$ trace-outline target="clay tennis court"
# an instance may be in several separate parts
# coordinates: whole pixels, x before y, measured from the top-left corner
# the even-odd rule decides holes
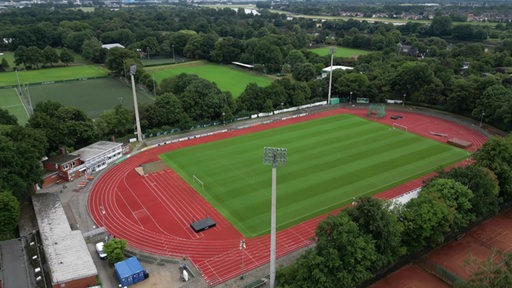
[[[208,285],[214,286],[236,277],[246,272],[269,262],[269,235],[246,239],[246,250],[239,250],[239,244],[243,237],[229,222],[178,175],[170,168],[146,175],[140,175],[134,170],[143,164],[158,161],[158,155],[172,150],[250,133],[342,113],[349,113],[366,118],[367,109],[338,109],[245,128],[193,139],[159,146],[131,156],[108,171],[97,181],[90,194],[88,207],[91,215],[98,226],[104,225],[111,234],[119,238],[126,239],[131,247],[155,254],[174,257],[188,257],[201,273]],[[407,126],[409,132],[421,135],[445,143],[449,137],[457,137],[474,143],[467,151],[474,151],[486,141],[486,137],[471,129],[445,120],[423,115],[404,112],[396,112],[403,116],[399,121],[401,125]],[[315,227],[328,215],[322,215],[277,233],[277,258],[313,243]],[[382,193],[376,197],[389,199],[421,186],[422,179],[418,179]],[[197,234],[189,227],[190,223],[206,217],[214,218],[217,226]],[[388,118],[370,119],[390,125],[396,121]],[[330,213],[339,212],[340,208]],[[388,115],[395,113],[388,111]]]
[[[451,287],[434,276],[426,272],[412,263],[403,267],[399,270],[393,273],[369,287],[374,288],[387,288],[391,287],[410,288],[446,288]]]
[[[502,252],[510,252],[512,249],[512,233],[509,228],[512,227],[512,210],[507,211],[488,220],[482,224],[466,233],[462,239],[458,240],[454,240],[430,253],[427,257],[428,261],[442,266],[451,272],[464,280],[470,279],[472,272],[470,267],[464,263],[470,257],[478,261],[486,260],[492,253],[492,248]]]

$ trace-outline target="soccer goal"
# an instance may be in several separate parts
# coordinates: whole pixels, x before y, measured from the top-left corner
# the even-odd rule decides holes
[[[408,132],[408,126],[403,125],[396,123],[392,123],[392,128],[395,129],[404,130],[402,131]]]
[[[193,182],[198,184],[201,188],[203,192],[204,190],[204,185],[203,181],[200,180],[197,176],[193,175],[192,176]]]
[[[369,105],[368,114],[369,117],[381,118],[385,117],[386,113],[385,110],[385,106],[386,105],[377,103],[378,104],[371,104]]]

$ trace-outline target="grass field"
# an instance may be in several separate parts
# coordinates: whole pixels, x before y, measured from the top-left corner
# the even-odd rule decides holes
[[[0,108],[7,110],[10,114],[15,116],[18,120],[18,124],[23,125],[28,121],[28,115],[15,89],[13,88],[8,88],[6,89],[0,89]]]
[[[217,84],[218,88],[223,91],[230,91],[234,98],[239,97],[249,83],[255,83],[259,86],[263,87],[271,84],[272,80],[271,78],[232,68],[228,66],[203,62],[204,61],[195,61],[174,65],[152,67],[145,68],[158,83],[163,79],[176,76],[182,73],[193,74]]]
[[[277,168],[277,223],[279,231],[352,202],[354,197],[375,194],[436,170],[440,167],[455,163],[467,157],[466,151],[428,139],[355,116],[343,114],[223,140],[177,150],[159,156],[200,193],[242,233],[248,238],[268,233],[270,218],[271,166],[262,165],[263,147],[284,147],[288,149],[288,161],[286,166]],[[192,178],[193,174],[204,183],[204,192]]]
[[[18,72],[18,77],[21,84],[28,83],[34,83],[47,82],[85,78],[107,76],[109,70],[93,65],[84,65],[80,66],[75,66],[51,68],[21,71]],[[18,84],[16,72],[4,72],[0,74],[0,87],[5,86],[13,86]]]
[[[104,112],[113,110],[116,105],[121,104],[129,109],[133,109],[133,99],[131,87],[126,85],[116,79],[102,78],[83,81],[76,81],[43,85],[34,85],[29,87],[29,90],[33,106],[40,102],[49,100],[61,103],[66,106],[71,106],[79,108],[92,118],[96,118]],[[138,103],[152,103],[153,99],[150,94],[137,90]]]
[[[336,49],[334,56],[339,57],[350,57],[367,54],[371,52],[369,51],[364,50],[349,48],[343,47],[337,46],[339,47],[335,47]],[[330,48],[332,47],[320,47],[322,48],[318,48],[310,49],[310,50],[318,55],[323,56],[330,55]]]

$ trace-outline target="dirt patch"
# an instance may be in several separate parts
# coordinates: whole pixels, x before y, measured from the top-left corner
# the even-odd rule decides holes
[[[164,161],[160,160],[158,161],[142,164],[141,166],[143,170],[143,175],[147,175],[153,173],[169,169],[169,167]]]

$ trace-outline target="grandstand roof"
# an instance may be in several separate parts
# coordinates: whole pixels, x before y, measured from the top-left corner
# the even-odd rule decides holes
[[[72,154],[79,155],[81,160],[85,162],[102,154],[112,149],[121,147],[124,144],[120,143],[107,141],[99,141],[90,145],[75,151],[74,153]]]

